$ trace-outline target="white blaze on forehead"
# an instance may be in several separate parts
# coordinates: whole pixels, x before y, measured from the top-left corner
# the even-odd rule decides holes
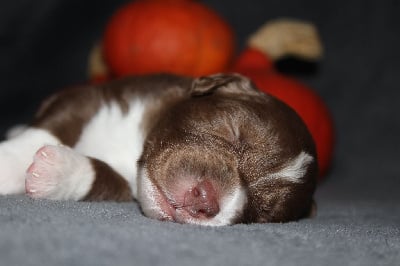
[[[299,183],[297,182],[302,182],[302,178],[306,174],[309,164],[315,159],[311,155],[301,150],[300,154],[288,161],[282,169],[277,172],[268,175],[249,185],[253,187],[267,180],[274,179],[281,179],[289,181]]]
[[[307,170],[309,164],[314,160],[312,156],[303,151],[298,155],[298,156],[289,161],[285,167],[278,172],[275,173],[270,176],[275,177],[277,177],[286,179],[290,181],[297,182],[301,181],[301,178],[306,174]]]

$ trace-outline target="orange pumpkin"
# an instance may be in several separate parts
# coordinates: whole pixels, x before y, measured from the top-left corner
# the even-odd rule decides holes
[[[238,72],[243,71],[248,72],[252,70],[259,71],[269,72],[274,70],[274,63],[272,59],[265,54],[266,53],[256,48],[246,47],[240,54],[236,59],[231,69]]]
[[[103,42],[105,60],[114,75],[119,76],[134,74],[143,74],[155,72],[167,72],[186,75],[197,76],[205,75],[226,70],[233,56],[234,50],[234,39],[233,32],[228,24],[216,13],[199,2],[188,0],[139,0],[127,4],[119,9],[112,17],[106,27]]]

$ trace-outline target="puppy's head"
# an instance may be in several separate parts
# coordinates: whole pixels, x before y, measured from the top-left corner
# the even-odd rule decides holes
[[[248,79],[236,74],[227,75],[220,74],[194,79],[189,98],[178,103],[167,111],[152,130],[147,138],[139,167],[138,196],[143,212],[150,217],[163,220],[206,225],[222,225],[238,223],[269,222],[282,222],[302,218],[310,212],[315,184],[315,178],[317,165],[313,141],[306,127],[293,110],[274,98],[258,91]]]

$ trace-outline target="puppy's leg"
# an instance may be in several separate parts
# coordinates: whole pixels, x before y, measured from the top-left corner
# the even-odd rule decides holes
[[[27,170],[26,183],[26,191],[29,196],[36,198],[44,198],[58,200],[65,200],[69,199],[76,200],[108,200],[125,201],[132,200],[132,194],[128,183],[117,173],[105,163],[99,160],[84,156],[65,146],[59,146],[46,145],[38,150],[34,157],[33,162]]]
[[[30,162],[35,151],[45,144],[55,144],[59,143],[59,140],[46,130],[35,128],[28,128],[17,136],[9,140],[0,143],[0,195],[15,194],[23,193],[25,190],[25,172]]]

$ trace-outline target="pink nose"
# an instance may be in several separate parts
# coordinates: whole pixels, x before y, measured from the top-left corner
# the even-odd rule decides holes
[[[186,210],[192,217],[197,218],[210,218],[215,216],[219,211],[219,206],[216,192],[211,182],[207,181],[202,181],[192,188],[185,193],[184,204]]]

